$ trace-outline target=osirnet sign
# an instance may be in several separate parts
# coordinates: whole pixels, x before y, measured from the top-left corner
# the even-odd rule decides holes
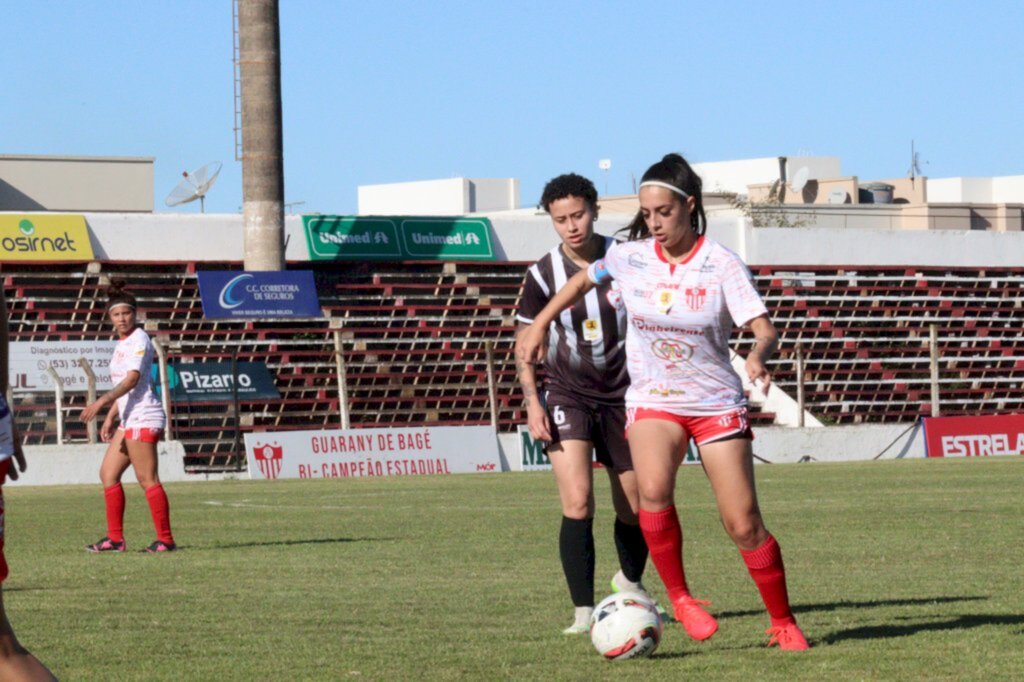
[[[494,260],[495,256],[492,242],[490,221],[486,218],[304,215],[303,222],[310,259],[321,261],[354,260]]]
[[[0,261],[90,261],[94,256],[84,216],[72,214],[40,215],[34,214],[0,214]]]
[[[252,479],[307,478],[353,478],[385,476],[439,475],[501,471],[496,433],[490,426],[455,426],[451,427],[377,428],[324,431],[302,431],[249,433],[244,436],[249,474]]]

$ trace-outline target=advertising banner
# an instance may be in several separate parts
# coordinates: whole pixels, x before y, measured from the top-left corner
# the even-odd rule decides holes
[[[197,276],[205,318],[218,319],[256,319],[296,317],[307,318],[321,317],[322,313],[319,303],[312,271],[278,271],[256,272],[220,271],[198,271]]]
[[[1004,455],[1024,455],[1024,414],[1009,415],[924,418],[924,422],[926,453],[927,457],[962,457]]]
[[[338,478],[380,476],[452,474],[501,471],[501,467],[496,434],[491,426],[449,427],[377,428],[324,431],[303,431],[248,433],[244,435],[249,474],[254,479],[303,478]]]
[[[233,401],[233,387],[236,383],[232,368],[231,362],[201,362],[195,363],[167,364],[168,380],[171,390],[171,397],[174,402]],[[237,362],[237,392],[240,400],[278,399],[280,395],[273,378],[265,364],[261,362]],[[152,381],[155,391],[159,396],[162,389],[159,377],[159,369],[155,364],[152,369]]]
[[[540,471],[551,470],[551,463],[545,451],[543,442],[533,439],[526,425],[519,425],[518,430],[520,450],[520,465],[518,469],[524,471]],[[692,440],[688,444],[687,452],[683,460],[683,464],[695,464],[700,463],[698,449]],[[593,465],[596,469],[603,466],[594,460]],[[511,469],[516,469],[515,465],[510,465]]]
[[[54,382],[47,368],[52,366],[62,381],[66,392],[85,392],[88,387],[86,374],[79,364],[79,358],[85,358],[96,376],[96,389],[103,392],[112,388],[109,365],[116,346],[116,340],[101,341],[35,342],[10,342],[9,381],[15,393],[53,392]]]
[[[0,261],[91,261],[94,256],[84,216],[68,214],[46,215],[7,214],[0,216]]]
[[[304,215],[303,223],[310,259],[330,261],[343,260],[495,260],[490,221],[486,218],[444,217],[408,217]]]

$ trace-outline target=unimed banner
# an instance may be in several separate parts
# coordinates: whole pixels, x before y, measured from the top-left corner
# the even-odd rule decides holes
[[[1024,414],[972,417],[946,417],[924,418],[926,453],[927,457],[962,457],[1004,455],[1024,455]]]
[[[496,433],[490,426],[451,427],[377,428],[328,431],[304,431],[249,433],[244,436],[249,474],[252,479],[304,478],[335,478],[451,474],[501,471]]]

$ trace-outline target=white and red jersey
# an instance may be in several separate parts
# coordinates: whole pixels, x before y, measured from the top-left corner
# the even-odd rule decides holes
[[[117,400],[122,429],[136,428],[161,429],[165,427],[165,415],[161,404],[153,392],[151,385],[151,375],[154,353],[154,349],[149,336],[139,327],[132,334],[118,342],[110,366],[112,383],[117,386],[132,371],[139,371],[139,381],[131,391]]]
[[[714,241],[701,237],[690,257],[685,261],[674,265],[667,262],[658,243],[652,239],[614,244],[603,258],[593,263],[587,271],[592,282],[600,282],[612,278],[617,280],[628,317],[626,347],[627,363],[631,384],[625,396],[627,406],[657,409],[681,415],[720,415],[747,405],[741,380],[731,366],[728,343],[734,324],[743,325],[767,312],[746,265],[736,254]]]

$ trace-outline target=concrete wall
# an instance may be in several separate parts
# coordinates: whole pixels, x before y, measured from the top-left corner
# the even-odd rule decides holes
[[[462,215],[475,212],[512,210],[519,207],[519,181],[513,178],[489,179],[450,178],[449,179],[359,186],[358,191],[358,211],[360,215]]]
[[[966,177],[934,178],[929,180],[929,196],[932,201],[947,203],[1024,203],[1024,174],[1015,176],[1000,176],[988,178],[980,177]]]
[[[900,206],[864,206],[857,210],[861,222],[868,212],[893,229],[872,229],[849,227],[854,217],[847,206],[818,206],[818,226],[794,228],[752,228],[748,221],[734,211],[710,213],[708,235],[740,254],[750,265],[881,265],[991,267],[1019,267],[1024,249],[1024,232],[1020,232],[1021,206],[992,206],[989,219],[995,231],[955,229],[913,230],[899,229]],[[125,214],[85,213],[97,259],[135,261],[241,261],[243,257],[242,218],[237,214]],[[547,214],[528,211],[483,214],[491,219],[496,239],[496,254],[499,259],[521,261],[535,260],[559,243]],[[300,216],[286,216],[286,258],[292,262],[308,260],[308,250]],[[943,220],[962,226],[978,219],[962,207],[929,206],[924,219],[939,227]],[[606,213],[596,223],[598,233],[613,235],[630,221],[629,215]],[[999,215],[1014,231],[998,232]],[[989,209],[975,207],[978,216]]]
[[[756,159],[691,164],[695,171],[702,177],[704,192],[726,191],[745,194],[749,185],[764,183],[769,184],[780,178],[778,157],[767,157]],[[800,168],[805,167],[809,170],[809,178],[834,178],[841,175],[839,157],[825,157],[795,156],[786,158],[787,176],[790,180]]]
[[[25,446],[27,469],[13,485],[22,486],[49,485],[94,484],[99,486],[99,468],[106,450],[107,444],[86,445],[88,444],[70,445]],[[179,441],[163,441],[158,444],[158,460],[159,474],[162,482],[172,482],[190,480],[184,469],[185,448]],[[125,484],[137,482],[133,471],[130,467],[122,480]]]
[[[761,463],[835,462],[872,460],[881,453],[880,459],[921,458],[925,456],[923,429],[915,424],[835,426],[823,428],[758,427],[755,431],[754,452]],[[519,433],[499,434],[499,448],[502,454],[503,466],[507,462],[511,470],[522,470]]]
[[[153,157],[63,157],[0,155],[0,211],[57,211],[76,212],[99,211],[132,212],[152,212],[154,207],[153,182]]]

